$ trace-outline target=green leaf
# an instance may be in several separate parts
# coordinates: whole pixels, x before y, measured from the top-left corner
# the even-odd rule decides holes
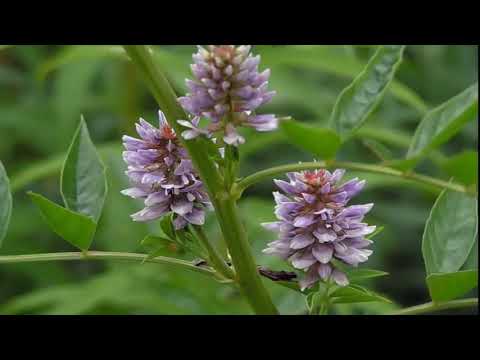
[[[275,74],[282,70],[281,66],[297,67],[303,69],[312,69],[339,76],[346,78],[355,78],[362,71],[363,65],[355,59],[347,56],[343,53],[338,51],[338,46],[334,45],[330,46],[322,45],[293,45],[287,47],[261,46],[257,46],[262,57],[262,61],[270,67]],[[403,84],[394,80],[390,87],[390,91],[397,99],[414,108],[421,113],[426,113],[427,106],[420,96]]]
[[[157,248],[161,247],[163,248],[167,246],[173,242],[169,239],[162,237],[152,235],[148,235],[141,241],[141,245],[146,247],[153,248],[153,247]]]
[[[379,47],[377,51],[365,68],[355,80],[340,95],[334,107],[330,122],[331,127],[339,134],[343,140],[349,137],[364,124],[370,115],[376,108],[382,99],[388,87],[392,81],[401,62],[405,46],[401,45],[385,45]]]
[[[176,234],[173,223],[173,214],[171,213],[166,215],[162,218],[160,222],[160,226],[164,234],[171,239],[174,240],[176,239]]]
[[[445,172],[456,180],[463,183],[467,185],[478,183],[478,152],[469,150],[456,155],[446,159],[442,162],[441,167]]]
[[[361,142],[371,153],[381,161],[388,161],[393,159],[393,155],[391,151],[384,145],[380,142],[372,139],[362,139]]]
[[[463,266],[460,270],[465,270],[478,269],[479,266],[478,261],[478,234],[477,237],[468,257]]]
[[[28,194],[32,200],[39,208],[44,218],[47,223],[55,233],[74,246],[84,251],[87,251],[91,244],[96,230],[96,224],[91,218],[64,208],[52,202],[39,194],[29,192]]]
[[[332,292],[330,296],[333,304],[339,304],[354,303],[365,302],[384,302],[391,303],[391,301],[383,296],[375,293],[371,291],[357,285],[352,285],[345,287],[339,287]]]
[[[474,288],[478,286],[478,269],[473,270],[469,270],[450,273],[438,273],[430,274],[426,279],[432,300],[436,302],[453,300],[465,294]]]
[[[455,272],[459,270],[465,262],[474,244],[478,228],[477,199],[462,193],[444,190],[440,195],[435,203],[427,220],[423,236],[422,248],[427,274]]]
[[[287,139],[287,141],[294,145],[315,155],[319,156],[323,159],[329,159],[334,157],[341,144],[340,138],[338,136],[333,130],[326,128],[319,128],[294,121],[294,120],[289,119],[280,121],[280,127]]]
[[[388,273],[383,271],[371,269],[357,268],[353,268],[340,261],[336,259],[332,259],[332,264],[337,268],[346,274],[348,279],[349,279],[350,283],[354,283],[357,281],[361,280],[389,275]]]
[[[430,151],[435,148],[446,142],[452,137],[469,121],[473,120],[478,110],[478,84],[476,83],[461,93],[429,112],[423,119],[417,128],[409,148],[406,158],[417,162]]]
[[[67,157],[62,170],[61,177],[61,191],[65,204],[66,208],[90,217],[97,223],[101,214],[106,196],[107,190],[107,184],[105,172],[105,167],[99,157],[95,147],[90,138],[87,126],[82,117],[78,128],[68,151]]]
[[[382,271],[371,269],[353,269],[347,272],[347,276],[350,282],[354,283],[361,280],[372,278],[380,277],[389,275],[389,273]]]
[[[147,249],[149,255],[146,260],[154,258],[160,255],[164,252],[165,248],[172,244],[172,240],[162,237],[152,235],[148,235],[141,241],[141,245]]]
[[[1,161],[0,162],[0,248],[3,240],[5,238],[9,225],[12,207],[12,195],[11,195],[9,179]]]

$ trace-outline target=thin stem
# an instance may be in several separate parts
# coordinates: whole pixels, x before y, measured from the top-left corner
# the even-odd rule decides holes
[[[406,308],[395,312],[389,315],[416,315],[435,312],[437,311],[453,309],[466,308],[478,306],[478,298],[469,298],[467,299],[456,300],[445,302],[437,303],[431,302],[424,304]]]
[[[62,261],[75,261],[98,260],[109,260],[107,259],[118,260],[133,261],[142,263],[144,262],[171,265],[188,270],[207,275],[214,276],[216,275],[215,271],[210,268],[197,266],[190,262],[184,260],[160,256],[154,258],[150,258],[145,254],[118,252],[89,251],[85,253],[79,252],[67,252],[51,253],[24,255],[16,255],[0,256],[0,264],[39,262]]]
[[[208,253],[209,259],[214,268],[224,276],[230,279],[234,279],[235,275],[234,271],[228,266],[216,248],[212,245],[210,241],[207,237],[203,230],[201,226],[192,226],[197,236]]]
[[[323,161],[283,165],[275,167],[258,172],[246,177],[237,184],[236,191],[241,193],[250,186],[262,180],[289,172],[295,171],[310,170],[322,168],[331,168],[336,167],[375,173],[407,179],[420,183],[431,185],[438,188],[451,190],[476,195],[475,192],[462,185],[410,172],[403,172],[399,170],[383,166],[349,162],[329,161],[328,163]]]

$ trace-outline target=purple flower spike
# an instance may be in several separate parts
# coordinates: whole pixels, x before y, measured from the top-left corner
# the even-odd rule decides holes
[[[159,114],[160,119],[159,128],[154,127],[141,118],[136,127],[141,139],[137,139],[129,136],[123,136],[123,142],[125,149],[123,157],[128,166],[126,173],[133,187],[122,191],[124,195],[143,200],[145,208],[131,216],[134,221],[149,221],[157,219],[170,212],[174,212],[174,224],[177,229],[183,228],[188,224],[203,225],[205,216],[205,208],[210,209],[211,205],[207,194],[202,183],[199,179],[185,150],[180,144],[173,129],[169,126],[161,110]],[[190,131],[194,131],[195,122]]]
[[[224,140],[227,144],[238,146],[244,143],[244,138],[238,134],[236,127],[241,126],[250,127],[262,132],[275,130],[278,126],[278,119],[273,115],[256,115],[255,112],[258,107],[271,101],[276,92],[268,90],[268,80],[271,73],[268,69],[259,74],[258,67],[260,60],[260,56],[252,56],[250,52],[251,46],[215,45],[210,45],[206,48],[198,46],[198,52],[193,55],[194,63],[191,67],[195,80],[185,80],[189,92],[186,96],[177,99],[184,110],[194,117],[191,124],[186,120],[179,120],[179,124],[190,129],[183,132],[182,136],[187,139],[191,139],[202,134],[209,136],[218,131],[223,131]],[[198,128],[198,120],[201,116],[210,120],[210,125],[205,129]]]
[[[264,253],[278,256],[288,261],[296,268],[306,272],[306,276],[300,282],[302,291],[313,286],[320,280],[326,281],[331,280],[340,286],[347,286],[349,282],[346,275],[334,266],[333,259],[355,267],[368,260],[373,251],[366,248],[373,242],[363,237],[375,231],[375,226],[369,226],[361,221],[372,208],[373,204],[346,206],[350,199],[361,191],[366,182],[355,179],[343,184],[339,184],[345,170],[336,170],[333,174],[324,169],[307,171],[288,174],[289,182],[274,179],[276,185],[285,193],[273,192],[276,203],[275,213],[279,221],[271,223],[261,224],[268,230],[278,232],[279,236],[278,240],[269,243]]]

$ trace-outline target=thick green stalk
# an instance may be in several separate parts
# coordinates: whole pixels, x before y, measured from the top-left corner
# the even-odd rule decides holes
[[[237,185],[236,192],[240,193],[250,186],[260,181],[289,172],[325,168],[331,168],[335,167],[369,172],[403,178],[420,183],[427,184],[442,189],[447,189],[459,192],[468,193],[476,196],[475,192],[460,184],[445,181],[411,172],[403,172],[392,168],[375,165],[359,163],[331,161],[318,161],[284,165],[275,167],[258,172],[244,178]]]
[[[107,260],[118,260],[135,261],[141,263],[145,262],[170,265],[211,276],[215,276],[215,271],[210,268],[196,266],[195,264],[184,260],[160,256],[152,258],[145,254],[118,252],[87,251],[86,253],[78,252],[66,252],[39,254],[23,255],[16,255],[0,256],[0,264],[36,262],[66,261]]]
[[[256,313],[261,314],[276,314],[277,311],[257,272],[245,232],[236,212],[235,202],[229,193],[225,192],[222,179],[215,164],[209,157],[205,147],[201,145],[202,139],[186,141],[180,136],[178,137],[189,153],[193,163],[206,187],[215,210],[231,255],[241,290]],[[159,105],[177,134],[181,134],[183,128],[176,121],[180,119],[186,119],[186,115],[178,103],[176,96],[168,81],[157,66],[155,66],[148,48],[144,46],[129,46],[123,46],[133,62],[142,74]]]
[[[390,314],[391,315],[417,315],[435,312],[438,311],[454,309],[466,308],[478,306],[478,298],[470,298],[468,299],[454,300],[452,301],[437,303],[432,302],[403,309]]]
[[[270,298],[270,296],[266,290],[258,273],[256,263],[251,251],[247,235],[239,216],[235,200],[230,195],[224,199],[219,201],[217,205],[218,206],[219,222],[232,258],[233,265],[236,270],[239,284],[243,294],[249,299],[251,305],[258,314],[276,314],[278,313]],[[254,297],[256,301],[250,301]]]

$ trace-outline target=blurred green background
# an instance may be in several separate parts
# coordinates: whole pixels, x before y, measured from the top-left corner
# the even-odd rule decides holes
[[[0,46],[0,158],[8,171],[14,192],[14,206],[11,225],[0,254],[22,254],[73,250],[67,243],[51,232],[25,194],[28,189],[41,193],[60,203],[58,169],[82,113],[85,117],[93,139],[107,165],[110,188],[105,209],[92,249],[100,250],[142,252],[140,241],[146,235],[157,231],[158,224],[143,225],[130,221],[129,214],[141,209],[141,204],[121,195],[119,191],[127,186],[120,144],[122,134],[134,134],[134,122],[141,116],[156,124],[158,110],[153,99],[120,48],[115,46]],[[0,266],[0,314],[250,314],[251,310],[235,289],[195,274],[155,264],[138,264],[122,262],[73,262],[63,263],[10,264]],[[375,303],[336,306],[333,313],[374,314],[429,301],[421,252],[421,238],[425,221],[438,191],[376,175],[351,173],[368,179],[368,186],[355,203],[376,202],[368,222],[386,227],[376,239],[368,267],[387,271],[391,275],[371,282],[369,286],[395,301],[392,305]],[[395,139],[382,143],[382,156],[402,157],[410,138],[425,111],[445,101],[475,82],[478,76],[478,55],[476,46],[429,46],[408,46],[394,86],[370,120],[365,131],[396,133]],[[337,96],[361,70],[375,50],[374,46],[254,46],[254,52],[262,55],[261,69],[269,67],[272,71],[270,88],[278,92],[272,103],[261,110],[322,126],[327,122]],[[240,204],[258,262],[276,269],[289,269],[285,263],[260,252],[274,236],[259,226],[260,222],[273,220],[273,184],[267,181],[250,188]],[[247,138],[247,143],[241,150],[243,175],[274,165],[312,160],[311,156],[289,145],[281,135],[255,133]],[[162,64],[179,95],[185,92],[183,81],[189,75],[189,65],[195,46],[154,46],[156,61]],[[341,151],[339,158],[351,161],[377,162],[379,145],[371,134],[368,140],[352,140]],[[302,296],[265,280],[281,312],[288,314],[301,314],[307,311]],[[443,156],[450,156],[465,150],[477,148],[478,122],[471,122],[448,144],[442,147]],[[448,179],[448,175],[428,159],[418,168],[420,172]],[[219,233],[214,219],[209,219],[207,230],[214,239]],[[165,255],[184,257],[188,256],[166,250]]]

